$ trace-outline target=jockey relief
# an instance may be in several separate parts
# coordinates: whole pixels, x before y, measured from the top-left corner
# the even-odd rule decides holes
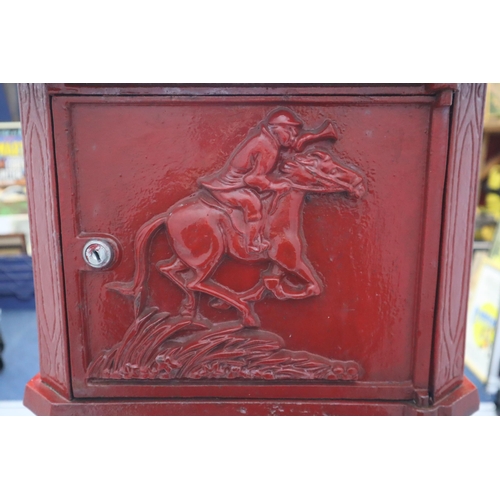
[[[304,197],[309,193],[342,193],[358,199],[366,192],[363,176],[353,169],[338,163],[332,156],[331,145],[338,138],[333,124],[328,120],[316,130],[304,130],[304,122],[289,109],[279,108],[269,113],[230,154],[224,166],[210,176],[199,179],[199,189],[144,224],[137,233],[135,241],[135,273],[132,281],[108,283],[108,289],[134,299],[135,319],[118,344],[98,356],[89,367],[88,377],[103,379],[290,379],[357,380],[362,374],[362,368],[355,361],[331,359],[303,351],[287,350],[283,339],[275,333],[260,329],[260,321],[253,304],[264,299],[298,300],[321,295],[323,286],[305,253],[306,246],[301,225]],[[161,231],[166,231],[173,253],[172,258],[154,263],[158,271],[186,295],[177,313],[145,305],[148,288],[149,250],[152,239]],[[268,265],[252,289],[237,292],[216,281],[212,276],[227,256],[243,263],[263,262]],[[202,315],[198,307],[201,294],[209,295],[211,308],[220,309],[236,309],[239,320],[216,322]]]

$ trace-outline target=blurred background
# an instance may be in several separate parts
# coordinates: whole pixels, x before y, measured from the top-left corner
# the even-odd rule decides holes
[[[485,107],[483,137],[478,185],[478,193],[469,299],[465,359],[467,376],[475,383],[480,392],[483,411],[492,412],[498,415],[500,406],[499,390],[500,386],[500,335],[497,334],[500,302],[500,232],[499,228],[500,214],[500,83],[488,83]]]
[[[19,415],[32,413],[23,407],[21,402],[26,382],[38,371],[38,346],[30,240],[22,140],[17,89],[17,84],[2,83],[0,87],[0,415]]]
[[[22,404],[25,384],[39,371],[38,358],[38,344],[25,177],[17,88],[16,84],[2,83],[0,87],[0,415],[33,415]],[[478,195],[467,325],[465,372],[480,391],[481,407],[476,416],[495,416],[500,414],[500,337],[498,333],[500,300],[500,83],[488,84],[480,171],[478,182]]]

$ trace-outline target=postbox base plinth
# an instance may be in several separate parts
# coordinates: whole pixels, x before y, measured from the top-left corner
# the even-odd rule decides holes
[[[479,409],[479,396],[476,388],[465,376],[462,384],[430,407],[420,407],[409,401],[332,400],[230,400],[216,399],[164,400],[158,399],[131,400],[119,399],[81,399],[67,400],[43,382],[38,374],[27,385],[24,398],[24,405],[37,415],[44,416],[68,416],[72,415],[87,416],[118,416],[122,415],[143,416],[177,415],[182,416],[205,415],[340,415],[346,416],[371,415],[440,415],[445,416],[470,415]]]

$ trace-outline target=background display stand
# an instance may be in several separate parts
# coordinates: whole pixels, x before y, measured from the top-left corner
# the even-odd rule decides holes
[[[495,402],[497,409],[498,414],[500,411],[500,341],[498,340],[500,336],[498,322],[495,335],[495,339],[493,347],[491,362],[487,381],[485,389],[487,393],[495,396]]]

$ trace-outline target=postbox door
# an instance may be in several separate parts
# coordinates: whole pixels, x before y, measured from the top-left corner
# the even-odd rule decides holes
[[[74,397],[355,398],[409,400],[428,389],[450,107],[439,105],[431,95],[331,95],[323,96],[75,96],[52,97],[72,380]]]

